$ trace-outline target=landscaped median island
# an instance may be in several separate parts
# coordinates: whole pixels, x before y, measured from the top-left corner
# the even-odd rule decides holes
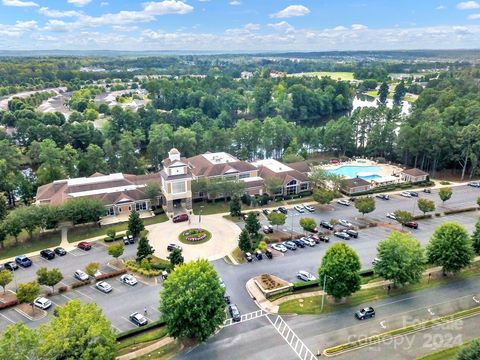
[[[343,344],[325,349],[324,354],[328,356],[338,355],[345,352],[353,350],[356,348],[371,345],[397,337],[424,330],[459,319],[480,315],[480,307],[475,307],[470,309],[465,310],[435,319],[408,326],[368,337],[360,339],[356,341]]]
[[[179,238],[180,242],[184,243],[185,244],[201,244],[206,242],[210,240],[212,236],[210,232],[202,228],[194,228],[183,231],[181,234],[180,232]]]

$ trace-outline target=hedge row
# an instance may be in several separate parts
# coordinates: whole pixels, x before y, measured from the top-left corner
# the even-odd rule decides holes
[[[91,284],[91,280],[89,279],[90,280],[82,281],[78,281],[71,284],[70,287],[73,289],[87,285]]]
[[[426,182],[412,183],[406,183],[391,185],[376,187],[368,191],[352,194],[355,196],[364,196],[364,195],[380,193],[392,191],[400,189],[402,190],[411,188],[416,187],[429,187],[434,185],[435,183],[431,181],[424,181]]]
[[[448,210],[443,213],[446,215],[459,213],[466,212],[475,211],[479,209],[477,206],[473,206],[475,207],[464,208],[462,209]]]
[[[300,282],[295,282],[293,285],[293,290],[299,290],[312,287],[316,287],[319,286],[319,282],[320,282],[317,278],[317,280],[308,281]]]
[[[96,276],[96,280],[103,280],[111,278],[127,273],[127,271],[126,269],[122,269],[120,270],[111,272],[99,275],[100,276]]]
[[[152,322],[144,326],[135,328],[121,333],[117,335],[116,340],[117,338],[117,341],[123,340],[130,337],[138,334],[151,329],[164,326],[165,322],[161,320],[157,320],[157,321]]]
[[[105,237],[104,240],[106,242],[110,242],[117,241],[123,239],[123,237],[126,235],[122,234],[116,234],[114,238],[113,238],[109,236]]]
[[[159,276],[161,274],[162,270],[152,269],[148,270],[143,268],[133,260],[127,260],[126,264],[127,269],[131,271],[136,272],[142,275],[151,277],[155,276]]]

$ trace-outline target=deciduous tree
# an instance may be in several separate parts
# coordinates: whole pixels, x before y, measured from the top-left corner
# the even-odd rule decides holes
[[[476,254],[480,254],[480,219],[475,225],[475,229],[473,233],[472,238],[473,248]]]
[[[96,272],[99,270],[100,266],[101,265],[97,262],[91,262],[87,264],[85,268],[85,272],[91,277],[94,277]]]
[[[39,339],[37,331],[26,326],[22,321],[13,325],[10,325],[5,329],[0,338],[0,353],[2,358],[15,360],[30,359],[34,360],[39,359],[38,352]]]
[[[450,187],[444,187],[439,190],[439,196],[443,203],[443,204],[448,200],[450,199],[453,193],[452,188]]]
[[[372,197],[362,197],[355,199],[355,200],[354,204],[357,210],[363,215],[367,213],[373,212],[375,209],[375,199]]]
[[[223,322],[225,318],[225,307],[224,296],[225,290],[220,284],[218,276],[214,268],[205,260],[198,260],[177,266],[163,284],[163,289],[160,295],[160,305],[159,309],[162,314],[162,319],[165,323],[169,335],[175,338],[193,338],[203,342],[214,333]]]
[[[13,279],[13,277],[12,272],[11,272],[7,270],[3,270],[1,271],[0,272],[0,285],[3,289],[4,295],[6,291],[6,287]]]
[[[17,299],[19,303],[24,303],[31,304],[32,308],[32,311],[34,311],[34,306],[33,301],[39,296],[40,292],[40,286],[38,282],[36,281],[31,281],[33,282],[22,283],[18,284],[17,293],[16,291],[17,297]]]
[[[412,221],[413,217],[413,216],[410,212],[402,210],[398,210],[394,212],[394,214],[397,220],[402,226],[402,229],[404,225],[409,222]]]
[[[301,218],[299,222],[300,226],[305,230],[310,232],[314,230],[317,224],[313,218],[309,218],[308,217],[304,218]]]
[[[50,270],[49,270],[45,267],[41,267],[37,272],[37,280],[40,285],[50,286],[52,288],[52,292],[54,292],[54,288],[63,278],[63,276],[61,272],[58,268],[54,268]]]
[[[315,189],[313,195],[313,199],[319,203],[323,205],[329,204],[333,199],[334,195],[332,191],[324,189]]]
[[[435,210],[435,204],[432,200],[423,198],[419,198],[417,202],[418,207],[424,214],[424,216],[427,212],[431,212]]]
[[[124,254],[124,244],[122,243],[116,243],[118,244],[114,244],[108,247],[108,254],[117,259]]]
[[[280,212],[277,212],[271,211],[267,217],[270,224],[270,225],[275,226],[276,226],[278,230],[278,226],[284,225],[286,220],[286,215]]]

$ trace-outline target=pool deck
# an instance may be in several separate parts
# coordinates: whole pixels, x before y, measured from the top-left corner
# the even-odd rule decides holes
[[[324,165],[320,166],[321,169],[328,170],[335,170],[341,167],[345,166],[349,166],[366,167],[375,166],[379,168],[379,171],[375,173],[382,178],[386,177],[390,177],[394,174],[398,174],[402,172],[402,168],[394,165],[386,164],[382,163],[378,163],[374,161],[366,159],[358,159],[352,161],[342,162],[335,164]],[[373,175],[368,170],[364,175]]]

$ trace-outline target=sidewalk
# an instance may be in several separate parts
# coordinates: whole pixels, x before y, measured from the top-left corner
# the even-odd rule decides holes
[[[135,351],[116,357],[117,360],[128,360],[135,359],[139,357],[150,353],[160,348],[173,342],[174,340],[173,338],[169,337],[165,337],[160,340],[150,345]]]

